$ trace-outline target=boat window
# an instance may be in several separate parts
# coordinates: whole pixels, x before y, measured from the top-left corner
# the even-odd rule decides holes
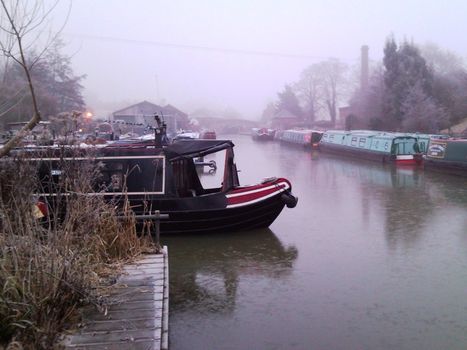
[[[175,187],[176,193],[181,197],[189,197],[194,196],[203,192],[203,188],[200,182],[193,159],[189,158],[189,159],[182,158],[172,162],[173,172],[173,179]]]
[[[366,138],[360,138],[359,141],[359,147],[365,147],[366,143]]]
[[[201,159],[198,159],[196,168],[201,184],[205,191],[214,191],[215,189],[220,190],[222,186],[223,178],[223,170],[225,166],[225,150],[211,154],[210,154]],[[210,162],[215,162],[217,169],[215,170],[207,164],[214,164]]]
[[[102,165],[101,176],[101,181],[99,181],[99,186],[98,191],[109,192],[122,192],[124,184],[123,177],[124,167],[123,162],[119,161],[109,161]]]
[[[329,140],[333,140],[334,138],[334,134],[332,134],[329,136]]]
[[[416,141],[416,139],[408,138],[403,138],[399,139],[394,139],[394,144],[392,150],[392,154],[401,155],[408,155],[416,153],[418,153],[418,145]]]
[[[357,137],[352,137],[351,142],[351,146],[356,146],[357,144]]]
[[[314,133],[311,133],[311,142],[314,143],[319,142],[321,138],[321,134],[316,132],[312,132]]]
[[[141,159],[135,159],[129,158],[123,169],[124,180],[126,176],[126,187],[128,188],[128,192],[164,192],[164,167],[165,157],[153,157],[155,158]]]

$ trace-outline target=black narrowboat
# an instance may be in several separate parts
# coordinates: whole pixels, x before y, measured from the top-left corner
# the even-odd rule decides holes
[[[294,208],[298,200],[292,193],[291,183],[283,178],[270,178],[252,186],[240,186],[233,150],[234,144],[228,140],[189,140],[179,141],[168,145],[160,128],[156,128],[156,136],[154,140],[115,142],[104,147],[76,148],[52,147],[23,151],[31,161],[38,162],[41,190],[36,194],[40,200],[39,208],[53,207],[54,199],[61,190],[60,179],[67,162],[91,162],[100,168],[99,176],[95,180],[94,188],[82,195],[101,196],[123,210],[123,206],[128,204],[135,216],[136,220],[143,221],[157,211],[169,217],[160,223],[161,234],[222,232],[266,228],[275,220],[285,206]],[[220,187],[206,189],[202,185],[195,164],[196,159],[221,151],[225,154],[223,178]]]

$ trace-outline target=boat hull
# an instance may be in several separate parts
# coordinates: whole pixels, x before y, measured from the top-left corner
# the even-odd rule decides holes
[[[271,178],[260,184],[252,186],[239,187],[224,193],[222,192],[192,197],[175,199],[153,198],[136,198],[131,200],[130,204],[134,211],[136,219],[143,222],[145,215],[152,213],[143,210],[143,208],[153,208],[152,212],[157,209],[162,214],[167,214],[167,218],[162,220],[160,226],[162,234],[186,233],[205,233],[243,231],[269,227],[281,212],[285,205],[290,208],[296,207],[297,199],[291,192],[291,185],[287,180]]]
[[[243,231],[269,227],[281,212],[285,205],[284,201],[280,199],[280,194],[257,203],[240,207],[208,210],[166,211],[161,212],[169,215],[169,219],[161,221],[161,234],[198,233],[218,233],[238,231]]]
[[[428,148],[424,163],[427,169],[458,175],[467,176],[467,139],[431,139]]]
[[[258,134],[253,136],[253,139],[257,141],[272,141],[274,138],[274,136],[269,134]]]
[[[257,130],[256,128],[252,130],[252,136],[253,140],[258,141],[270,141],[274,140],[275,132],[275,130],[266,128],[258,129]]]

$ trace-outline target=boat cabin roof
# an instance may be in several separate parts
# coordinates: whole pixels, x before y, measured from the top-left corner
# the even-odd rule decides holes
[[[380,138],[378,139],[392,139],[390,140],[403,138],[410,139],[415,139],[416,137],[410,134],[381,131],[365,130],[353,130],[349,131],[343,130],[329,130],[324,133],[331,135],[333,134],[351,137]]]
[[[233,142],[229,140],[211,140],[200,139],[196,140],[181,140],[168,146],[163,150],[169,160],[172,161],[182,158],[189,158],[202,157],[206,155],[224,150],[224,149],[233,148],[234,146]]]

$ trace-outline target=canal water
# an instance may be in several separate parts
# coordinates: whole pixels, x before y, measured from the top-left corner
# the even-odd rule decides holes
[[[273,142],[264,143],[254,142],[247,136],[232,136],[241,184],[251,184],[269,176],[286,177],[292,182],[293,192],[300,199],[295,209],[286,208],[268,230],[211,235],[163,237],[163,243],[169,246],[170,266],[170,349],[411,349],[467,349],[467,179],[407,168],[398,169],[380,164],[349,160],[309,152]],[[216,175],[205,173],[202,181],[214,179]]]

